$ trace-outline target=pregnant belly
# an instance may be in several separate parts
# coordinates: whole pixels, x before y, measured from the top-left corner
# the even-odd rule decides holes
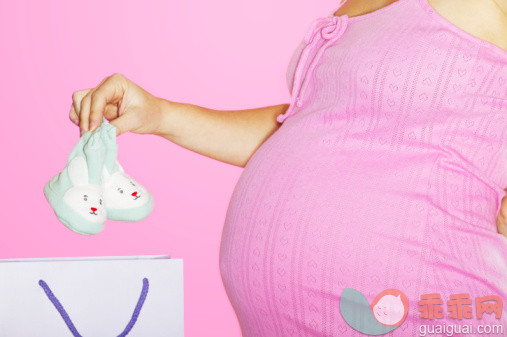
[[[400,290],[408,297],[409,309],[404,325],[391,332],[389,336],[415,336],[420,324],[435,324],[419,317],[418,302],[422,294],[439,293],[445,305],[451,294],[468,293],[473,302],[475,297],[493,295],[507,299],[506,274],[507,240],[495,231],[495,220],[500,192],[447,162],[441,153],[399,146],[396,151],[349,137],[347,143],[339,142],[324,131],[289,137],[290,128],[282,127],[258,149],[246,167],[233,194],[226,217],[220,252],[220,268],[226,290],[238,317],[244,336],[355,336],[362,336],[345,323],[339,311],[340,296],[344,288],[352,288],[361,292],[370,304],[381,291],[391,288]],[[487,315],[480,324],[500,322]],[[447,306],[443,308],[445,322],[457,324],[447,318]],[[475,318],[458,323],[465,324],[478,323]],[[505,326],[505,316],[500,320]]]

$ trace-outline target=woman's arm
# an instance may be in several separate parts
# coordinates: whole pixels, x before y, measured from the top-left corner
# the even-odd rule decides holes
[[[280,125],[275,119],[288,108],[288,104],[283,104],[253,109],[234,111],[220,111],[189,104],[173,102],[153,96],[120,74],[115,74],[106,78],[95,88],[85,90],[74,93],[73,102],[70,113],[70,119],[80,127],[81,134],[87,131],[92,131],[100,125],[104,116],[117,128],[119,134],[129,131],[142,134],[153,134],[161,136],[187,149],[220,161],[243,167],[256,150]]]
[[[287,109],[288,104],[283,104],[253,109],[234,111],[218,111],[190,104],[179,103],[161,100],[162,119],[157,134],[185,148],[214,159],[231,164],[244,167],[251,156],[268,137],[277,130],[280,124],[276,121],[276,117]]]

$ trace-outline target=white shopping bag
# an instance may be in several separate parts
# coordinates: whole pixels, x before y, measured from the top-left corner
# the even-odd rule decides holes
[[[183,337],[183,262],[179,259],[171,259],[167,256],[141,256],[137,257],[110,257],[0,260],[0,337],[7,337],[125,337],[154,337],[162,336]]]

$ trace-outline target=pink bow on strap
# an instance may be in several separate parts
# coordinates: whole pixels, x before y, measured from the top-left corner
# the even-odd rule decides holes
[[[300,107],[303,105],[303,97],[312,73],[325,49],[341,37],[346,29],[348,22],[348,15],[345,14],[340,16],[320,17],[314,20],[304,39],[306,45],[303,50],[297,64],[294,77],[291,102],[286,112],[277,117],[277,122],[282,122],[294,113],[295,106]],[[303,71],[307,63],[310,59],[310,63],[305,77]]]

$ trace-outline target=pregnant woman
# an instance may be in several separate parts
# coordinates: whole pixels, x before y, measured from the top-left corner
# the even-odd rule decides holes
[[[507,302],[507,197],[507,3],[503,0],[462,1],[458,0],[350,0],[325,16],[315,19],[300,45],[296,48],[287,70],[287,83],[292,95],[291,103],[240,111],[220,111],[154,97],[121,75],[108,76],[98,87],[74,93],[70,118],[83,132],[98,127],[104,115],[121,132],[157,134],[190,150],[235,165],[245,167],[231,199],[224,226],[220,254],[220,268],[225,288],[237,315],[244,336],[365,336],[346,323],[339,306],[344,288],[356,289],[371,303],[385,289],[397,289],[407,296],[409,311],[402,325],[385,336],[417,336],[423,325],[434,326],[467,325],[475,336],[483,326],[501,326],[507,334],[507,313],[495,318],[495,312],[482,313],[481,297],[492,296]],[[434,307],[420,305],[422,295],[438,296],[441,304]],[[380,305],[372,311],[391,310]]]

